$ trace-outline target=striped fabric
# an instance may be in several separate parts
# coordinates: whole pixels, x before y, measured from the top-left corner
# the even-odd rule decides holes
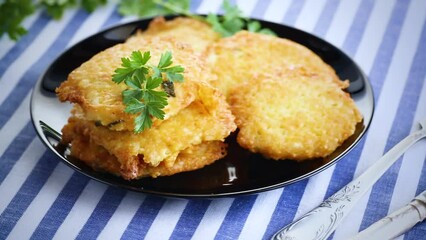
[[[65,165],[43,145],[36,135],[30,120],[29,105],[31,90],[36,81],[48,66],[60,53],[80,40],[109,26],[132,20],[120,16],[112,3],[89,14],[82,10],[69,10],[59,22],[49,19],[44,12],[38,12],[23,22],[29,32],[16,43],[3,36],[0,41],[0,239],[143,239],[268,239],[279,229],[307,212],[361,173],[383,154],[412,131],[417,120],[426,116],[426,0],[241,0],[236,2],[246,15],[296,27],[321,37],[340,48],[355,60],[369,77],[374,90],[376,105],[374,117],[369,130],[360,143],[347,156],[332,167],[315,176],[286,187],[254,195],[216,199],[172,199],[136,193],[107,186],[92,180],[74,171]],[[411,148],[379,181],[368,193],[332,235],[331,239],[346,239],[393,211],[408,203],[413,197],[426,189],[426,139]],[[191,10],[196,13],[220,12],[221,0],[192,0]],[[426,239],[426,223],[420,223],[398,239]]]

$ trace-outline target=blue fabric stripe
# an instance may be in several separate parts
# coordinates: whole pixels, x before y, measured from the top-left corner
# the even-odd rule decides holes
[[[0,81],[7,69],[31,44],[47,24],[50,20],[43,11],[37,18],[28,30],[28,33],[22,37],[20,39],[3,57],[0,61]]]
[[[395,50],[397,39],[395,36],[399,36],[402,24],[401,23],[405,17],[407,9],[408,1],[399,1],[394,7],[391,17],[380,45],[370,72],[369,77],[375,96],[375,102],[379,98],[382,88],[383,82],[386,77],[390,64],[393,55]],[[339,161],[336,166],[325,197],[327,198],[350,181],[352,180],[367,137],[368,137],[369,133],[367,133],[354,149],[345,157],[344,161]],[[395,24],[400,27],[394,27]],[[339,181],[334,180],[339,178]]]
[[[290,223],[294,220],[295,215],[298,208],[308,182],[306,178],[305,180],[299,182],[285,187],[276,206],[271,218],[264,235],[262,239],[270,239],[274,233],[286,225]]]
[[[17,193],[7,207],[0,216],[0,225],[3,231],[0,231],[0,239],[5,239],[9,234],[28,207],[44,185],[47,180],[57,165],[58,163],[56,154],[55,156],[51,151],[46,151],[41,158]]]
[[[342,48],[349,56],[354,56],[358,48],[365,31],[366,26],[371,14],[375,1],[371,0],[363,0],[360,5],[355,16],[349,31],[347,35],[343,44]]]
[[[196,200],[190,200],[186,206],[173,232],[170,239],[190,239],[193,235],[204,215],[212,200],[194,199]]]
[[[380,96],[380,91],[387,74],[394,52],[401,30],[403,22],[405,18],[407,12],[408,6],[411,0],[399,0],[395,5],[392,14],[391,18],[389,22],[377,55],[376,56],[372,69],[369,76],[372,86],[376,96]],[[376,104],[379,97],[375,97]]]
[[[190,7],[190,11],[194,13],[197,12],[197,11],[200,6],[202,2],[202,0],[191,0]]]
[[[305,2],[305,0],[293,0],[292,4],[289,7],[286,12],[282,21],[282,23],[287,25],[292,26],[294,25],[296,21],[298,16],[299,16]]]
[[[34,239],[43,239],[52,238],[60,226],[67,216],[77,200],[83,190],[86,186],[89,180],[88,178],[78,173],[74,173],[71,178],[64,187],[61,192],[44,217],[31,237]],[[114,16],[118,14],[111,13],[111,14],[104,23],[112,23],[117,22],[120,18]]]
[[[121,239],[144,239],[146,235],[158,213],[164,204],[167,199],[159,197],[151,196],[147,196],[144,201],[135,214],[122,236]]]
[[[407,240],[417,240],[422,239],[418,237],[421,236],[426,236],[426,221],[422,221],[424,222],[419,223],[413,227],[413,228],[409,230],[409,232],[405,234],[404,239]]]
[[[355,148],[354,148],[340,161],[336,165],[329,183],[324,199],[329,197],[340,189],[352,180],[357,165],[365,143],[365,137],[360,140],[360,141]]]
[[[257,197],[257,195],[250,195],[248,196],[244,196],[237,198],[235,198],[229,210],[226,215],[224,220],[215,237],[216,240],[225,239],[237,239],[241,232],[243,227]]]
[[[119,188],[113,187],[109,187],[105,192],[94,210],[82,229],[81,230],[76,238],[77,239],[85,240],[92,239],[96,239],[118,207],[127,191]]]
[[[193,200],[188,203],[177,224],[172,234],[171,239],[186,239],[191,237],[194,233],[209,205],[211,201],[199,200]],[[247,206],[250,206],[250,210],[246,208],[246,215],[241,216],[239,224],[230,231],[227,228],[226,222],[229,221],[229,217],[235,209],[233,209],[234,204],[231,206],[230,211],[227,213],[228,219],[226,217],[221,227],[216,238],[223,238],[219,235],[225,234],[226,235],[232,232],[235,236],[241,232],[242,228],[247,217],[255,200],[255,198],[250,202],[246,202]],[[270,1],[267,3],[262,2],[262,4],[258,4],[262,1],[258,1],[251,14],[251,16],[259,16],[263,15],[268,6]],[[242,212],[239,209],[238,212]],[[244,222],[241,221],[244,219]],[[232,3],[235,4],[235,2]],[[238,230],[235,229],[238,228]]]
[[[361,139],[361,140],[355,148],[349,153],[345,156],[344,161],[339,161],[336,165],[329,185],[326,193],[325,198],[327,198],[339,189],[343,187],[347,183],[352,180],[354,172],[365,143],[365,137]],[[343,50],[347,52],[350,55],[354,56],[357,51],[366,27],[366,25],[370,17],[374,2],[375,1],[369,0],[363,0],[360,5],[355,16],[352,24],[343,44]],[[339,179],[339,181],[333,180],[335,179]]]
[[[336,11],[341,1],[335,0],[328,0],[326,4],[323,9],[316,25],[314,29],[314,33],[321,36],[324,36],[329,28],[330,25],[332,21]]]
[[[304,193],[308,180],[305,180],[298,183],[285,187],[278,204],[272,216],[269,224],[263,238],[266,239],[270,238],[274,233],[284,226],[288,224],[293,221],[296,212],[300,203],[302,197]],[[319,35],[325,34],[329,28],[332,20],[335,14],[337,7],[330,6],[327,4],[322,10],[321,15],[317,22],[316,26],[314,28],[315,33]],[[284,211],[288,214],[287,218],[283,219],[279,219]],[[301,9],[299,9],[296,16],[292,21],[295,22],[298,15]],[[287,209],[289,205],[292,209]]]
[[[87,12],[83,10],[79,10],[73,17],[70,22],[66,25],[64,29],[59,36],[44,54],[41,58],[36,61],[25,73],[22,77],[17,85],[5,100],[0,106],[0,128],[2,128],[7,121],[13,114],[26,96],[30,91],[41,74],[47,67],[50,62],[58,56],[61,51],[63,51],[67,44],[71,39],[76,30],[80,27],[81,23],[85,21],[88,16]]]
[[[191,237],[194,233],[206,211],[211,201],[199,200],[193,200],[188,203],[175,228],[172,234],[171,239],[187,239]],[[223,222],[216,237],[220,239],[225,235],[226,239],[231,232],[237,237],[241,231],[245,221],[255,201],[255,197],[250,201],[244,201],[247,206],[246,211],[240,218],[241,221],[239,221],[238,226],[234,226],[230,231],[226,225],[230,225],[225,222],[232,222],[232,216],[230,219],[230,214],[237,209],[239,205],[234,205],[234,203],[239,200],[235,200]],[[267,2],[263,1],[258,1],[256,5],[250,15],[256,17],[262,17],[270,3],[270,1]],[[240,209],[236,211],[241,212]]]
[[[31,122],[28,121],[24,128],[23,128],[6,149],[2,156],[0,158],[0,184],[2,183],[13,167],[23,154],[25,150],[34,139],[36,134],[32,125]]]
[[[48,211],[45,215],[36,229],[32,234],[31,239],[51,239],[54,235],[69,213],[78,198],[83,190],[89,182],[89,178],[82,175],[82,174],[75,172],[60,193]]]
[[[426,73],[426,55],[424,54],[426,51],[426,23],[425,21],[418,48],[412,63],[406,85],[404,89],[390,133],[386,144],[385,151],[386,152],[392,147],[409,134],[411,129],[420,93],[423,86]],[[365,212],[375,214],[365,214],[360,227],[361,230],[367,227],[382,217],[386,216],[389,210],[389,206],[397,179],[399,170],[402,162],[398,160],[374,186],[371,192]]]
[[[265,13],[269,6],[271,2],[271,0],[267,0],[263,1],[259,0],[256,4],[251,15],[254,19],[255,18],[259,19],[264,18]]]

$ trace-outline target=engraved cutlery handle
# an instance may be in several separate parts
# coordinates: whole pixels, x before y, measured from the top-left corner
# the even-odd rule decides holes
[[[317,207],[303,216],[298,220],[288,225],[273,235],[272,239],[277,240],[295,240],[299,239],[303,240],[316,239],[314,240],[326,239],[335,230],[337,226],[350,211],[357,202],[374,184],[386,171],[409,147],[422,138],[426,136],[426,129],[424,129],[414,132],[408,136],[390,150],[362,174],[326,200]]]
[[[423,221],[426,217],[426,190],[416,197],[410,203],[403,207],[393,212],[370,226],[366,229],[354,236],[351,240],[363,240],[386,239],[393,239],[401,235],[410,229],[419,222]]]

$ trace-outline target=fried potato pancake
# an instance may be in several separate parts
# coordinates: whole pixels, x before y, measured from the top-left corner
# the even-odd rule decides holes
[[[203,142],[216,140],[223,141],[230,133],[236,129],[234,118],[224,97],[219,91],[206,83],[200,82],[196,100],[173,117],[166,120],[160,124],[137,134],[131,131],[112,131],[106,127],[102,126],[97,126],[95,122],[84,119],[80,117],[80,111],[78,105],[74,110],[73,117],[70,117],[68,123],[63,129],[63,143],[68,143],[72,142],[74,133],[81,134],[89,138],[95,143],[103,147],[118,159],[121,167],[121,175],[127,179],[131,179],[137,176],[137,166],[142,162],[154,167],[158,166],[161,163],[168,167],[173,166],[177,157],[181,151],[193,145],[197,145]]]
[[[167,20],[163,17],[157,17],[151,21],[147,29],[143,32],[139,32],[135,35],[129,38],[128,41],[132,41],[136,38],[143,37],[149,37],[153,36],[158,37],[171,37],[175,39],[183,42],[190,45],[197,53],[201,53],[209,44],[219,39],[220,35],[214,31],[212,29],[209,24],[193,18],[179,17],[175,18],[171,20]]]
[[[208,141],[197,145],[188,147],[179,153],[174,164],[171,167],[161,162],[158,166],[154,167],[140,161],[135,170],[137,174],[135,178],[149,177],[168,176],[177,173],[199,169],[214,162],[219,159],[223,158],[226,154],[226,144],[220,141]],[[73,139],[71,142],[71,155],[81,160],[94,169],[98,171],[103,171],[117,175],[129,180],[130,180],[127,175],[122,175],[121,167],[120,163],[115,156],[111,155],[106,149],[89,140],[91,139],[81,134],[74,134]]]
[[[361,121],[362,117],[354,102],[347,93],[341,90],[340,86],[333,82],[318,81],[319,76],[306,74],[303,70],[288,70],[286,74],[257,78],[248,79],[231,91],[229,100],[232,111],[236,117],[236,122],[239,129],[237,140],[241,146],[253,152],[260,153],[266,157],[277,160],[282,159],[290,159],[299,161],[316,158],[324,157],[330,154],[350,136],[354,133],[356,124]]]
[[[329,81],[334,82],[342,88],[346,88],[349,82],[340,80],[333,69],[318,56],[313,52],[304,46],[290,40],[261,34],[242,31],[230,37],[223,38],[208,47],[204,54],[207,58],[207,62],[213,73],[218,76],[217,80],[212,84],[217,87],[228,97],[230,90],[242,82],[257,76],[260,74],[283,71],[303,66],[307,71],[322,77],[317,80]]]
[[[84,112],[85,118],[117,131],[134,129],[134,124],[135,114],[129,114],[124,112],[125,106],[122,101],[122,92],[127,86],[123,83],[117,84],[112,81],[112,77],[115,69],[121,67],[121,58],[130,56],[133,51],[138,50],[142,52],[151,51],[151,58],[150,63],[157,64],[162,53],[166,51],[171,51],[173,55],[173,60],[176,65],[180,65],[185,68],[184,75],[184,82],[174,84],[175,88],[176,97],[168,97],[168,105],[164,108],[165,114],[165,120],[176,114],[195,100],[196,87],[194,82],[203,81],[208,81],[210,71],[204,71],[203,62],[188,45],[177,42],[172,39],[168,39],[151,37],[152,38],[136,38],[126,43],[116,45],[97,54],[70,73],[67,80],[62,83],[56,91],[60,101],[69,101],[80,105]],[[153,125],[158,125],[161,120],[154,119]]]

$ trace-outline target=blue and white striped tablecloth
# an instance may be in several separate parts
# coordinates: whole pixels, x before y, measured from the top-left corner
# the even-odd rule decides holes
[[[417,119],[426,117],[426,0],[242,0],[235,1],[247,16],[290,25],[321,37],[340,48],[355,60],[368,76],[372,84],[375,96],[376,109],[370,128],[356,148],[334,166],[311,178],[286,187],[254,195],[215,199],[171,199],[131,192],[108,186],[90,179],[66,166],[45,147],[36,135],[30,120],[29,101],[32,88],[37,80],[48,66],[60,53],[80,40],[106,27],[130,20],[119,15],[116,6],[112,3],[89,14],[82,10],[74,9],[68,11],[60,21],[52,21],[41,10],[23,22],[29,33],[15,43],[3,35],[0,42],[0,239],[95,239],[170,239],[267,239],[276,231],[316,206],[326,198],[360,174],[386,151],[411,132]],[[343,239],[352,236],[381,218],[409,202],[413,197],[426,189],[426,141],[422,140],[411,148],[379,181],[337,229],[332,238]],[[192,0],[191,11],[197,13],[218,12],[222,1]],[[399,239],[426,239],[426,223],[420,223]]]

